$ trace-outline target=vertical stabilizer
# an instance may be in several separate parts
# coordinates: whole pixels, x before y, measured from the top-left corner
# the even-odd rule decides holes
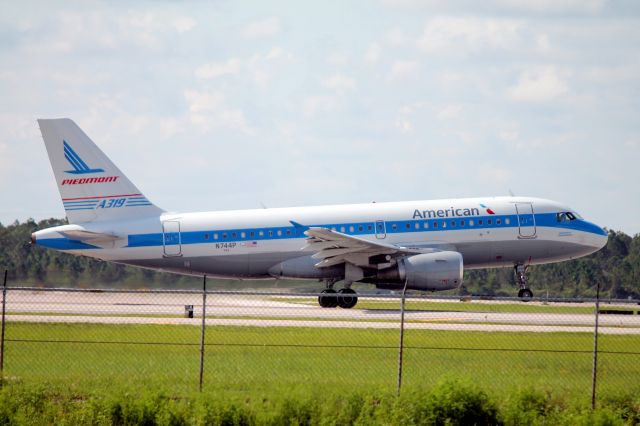
[[[145,217],[161,214],[162,210],[150,202],[72,120],[66,119],[39,119],[38,121],[69,223],[80,223]]]

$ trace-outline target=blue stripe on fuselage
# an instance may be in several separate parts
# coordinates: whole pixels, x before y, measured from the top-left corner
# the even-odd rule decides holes
[[[518,228],[518,215],[489,215],[474,217],[439,219],[424,219],[400,221],[385,221],[386,229],[386,234],[395,234],[419,232],[440,232],[476,229]],[[295,238],[306,238],[301,227],[290,226],[286,227],[222,229],[203,231],[192,231],[180,233],[180,244],[197,244],[288,239]],[[576,230],[606,236],[606,232],[601,228],[591,223],[581,220],[557,222],[556,213],[540,213],[535,215],[536,226]],[[350,235],[375,235],[376,222],[357,222],[351,223],[308,225],[310,227],[318,227],[329,228]],[[153,233],[151,234],[136,234],[128,236],[128,247],[163,246],[163,233]],[[177,233],[170,233],[167,245],[178,245]],[[424,228],[424,223],[428,223],[428,228]]]

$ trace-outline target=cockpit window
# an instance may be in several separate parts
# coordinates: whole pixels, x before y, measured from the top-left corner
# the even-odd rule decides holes
[[[556,214],[557,222],[566,222],[573,221],[581,217],[576,213],[572,212],[560,212]]]

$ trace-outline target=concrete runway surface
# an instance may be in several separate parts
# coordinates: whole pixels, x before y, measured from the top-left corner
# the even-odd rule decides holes
[[[200,325],[202,295],[196,294],[106,293],[88,293],[15,291],[9,291],[7,298],[7,321],[63,323],[144,324]],[[310,296],[301,296],[296,304],[296,298],[281,298],[277,294],[254,296],[208,294],[207,299],[207,325],[276,327],[367,328],[395,329],[399,327],[399,300],[389,303],[389,309],[331,309],[321,308],[315,304],[306,304]],[[499,332],[577,332],[593,333],[594,314],[520,313],[459,311],[410,310],[405,312],[405,329],[418,329]],[[604,334],[640,334],[640,315],[619,315],[601,314],[599,318],[600,332]],[[195,318],[184,318],[185,305],[194,305]],[[361,298],[360,300],[391,301],[388,299],[371,299]],[[477,302],[458,302],[467,305]]]

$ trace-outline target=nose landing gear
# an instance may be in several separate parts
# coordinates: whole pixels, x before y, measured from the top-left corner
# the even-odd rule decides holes
[[[522,299],[523,301],[527,301],[533,297],[533,293],[528,287],[528,283],[526,274],[527,266],[523,264],[516,264],[514,268],[516,279],[517,285],[519,286],[518,297]]]

